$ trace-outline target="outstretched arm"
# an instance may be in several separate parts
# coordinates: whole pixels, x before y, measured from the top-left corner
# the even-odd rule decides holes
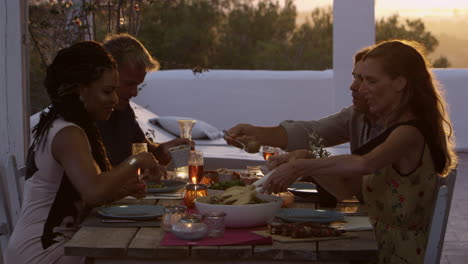
[[[363,156],[349,155],[336,156],[320,159],[299,159],[283,165],[279,166],[269,179],[265,182],[264,187],[268,192],[279,192],[284,190],[300,177],[313,177],[316,181],[339,199],[347,198],[353,195],[355,190],[351,190],[348,186],[349,182],[354,182],[352,178],[360,178],[386,166],[393,165],[397,167],[402,171],[411,171],[414,167],[418,165],[424,141],[422,134],[414,127],[410,126],[400,126],[394,130],[384,142],[369,153]]]
[[[255,126],[247,124],[239,124],[228,130],[229,136],[235,139],[244,143],[246,147],[246,151],[252,153],[258,152],[261,145],[265,145],[283,148],[287,146],[288,137],[285,129],[281,126],[267,127]],[[230,143],[229,138],[226,138],[228,144]]]

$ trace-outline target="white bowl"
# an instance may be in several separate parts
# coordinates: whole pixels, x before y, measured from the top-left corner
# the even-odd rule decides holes
[[[257,194],[257,197],[261,199],[270,202],[266,203],[241,205],[233,205],[211,204],[207,203],[211,196],[200,197],[195,200],[195,205],[200,214],[203,214],[207,212],[222,212],[226,213],[225,222],[226,227],[231,227],[235,228],[248,227],[263,225],[273,218],[280,209],[282,204],[282,200],[280,197],[264,194]]]

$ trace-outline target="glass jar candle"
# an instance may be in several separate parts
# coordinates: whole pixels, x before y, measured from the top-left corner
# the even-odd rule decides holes
[[[186,211],[186,207],[185,206],[177,205],[172,205],[164,208],[164,214],[162,220],[161,226],[164,231],[167,232],[171,232],[172,230],[172,225],[177,222],[184,216]]]
[[[225,218],[226,214],[223,212],[206,212],[203,216],[204,221],[206,224],[208,228],[208,236],[211,237],[222,237],[224,236],[225,226]]]
[[[195,199],[199,197],[203,197],[208,195],[207,190],[207,186],[203,184],[189,184],[186,186],[186,190],[184,198],[184,203],[187,207],[188,208],[194,208],[195,206],[195,202],[194,204]]]
[[[208,228],[206,224],[202,221],[202,217],[196,213],[191,215],[187,215],[183,217],[177,222],[172,225],[172,233],[177,237],[181,239],[188,240],[198,240],[204,238],[208,232]]]

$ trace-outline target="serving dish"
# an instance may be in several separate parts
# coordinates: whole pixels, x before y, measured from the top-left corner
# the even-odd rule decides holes
[[[207,212],[222,212],[226,213],[225,222],[226,227],[237,228],[250,227],[263,225],[272,219],[279,210],[282,204],[282,199],[276,196],[265,194],[257,194],[257,198],[258,198],[267,202],[265,203],[238,205],[209,204],[208,202],[212,196],[200,197],[195,200],[195,205],[200,214],[203,214]]]

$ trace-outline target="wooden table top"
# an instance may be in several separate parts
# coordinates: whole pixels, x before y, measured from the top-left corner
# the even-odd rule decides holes
[[[328,261],[339,263],[348,263],[352,261],[372,260],[376,257],[377,249],[373,231],[352,232],[358,235],[358,238],[315,242],[285,243],[274,241],[272,245],[216,246],[160,246],[164,233],[160,227],[91,227],[85,226],[80,228],[70,241],[65,246],[65,255],[74,256],[87,256],[87,263],[137,263],[149,263],[157,259],[159,263],[179,263],[185,261],[193,263],[217,262],[225,263],[227,259],[233,260],[237,263],[253,261],[258,262],[275,260],[276,261],[306,261],[310,263],[315,260]],[[148,200],[127,200],[119,202],[125,204],[155,204],[164,206],[181,203],[181,200]],[[292,207],[301,208],[315,208],[313,203],[296,203]],[[356,204],[338,207],[340,211],[355,210]]]

